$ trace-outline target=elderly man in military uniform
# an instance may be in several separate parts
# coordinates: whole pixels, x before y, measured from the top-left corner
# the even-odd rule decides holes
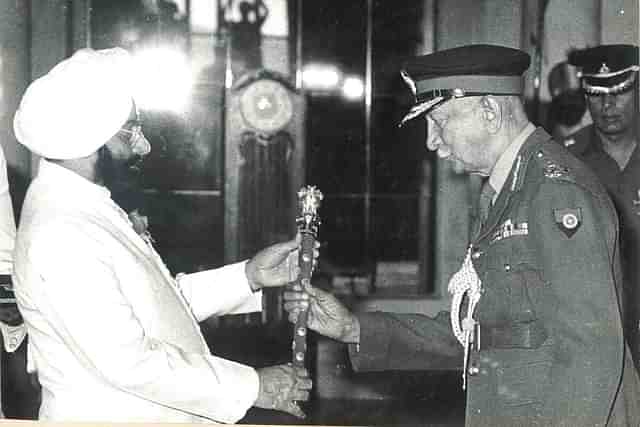
[[[636,365],[640,368],[640,310],[640,295],[638,288],[640,277],[640,163],[640,152],[637,148],[639,135],[637,109],[638,47],[629,45],[603,45],[573,52],[568,59],[578,68],[581,82],[593,123],[565,139],[563,144],[592,169],[606,188],[614,202],[619,216],[624,290],[622,299],[625,313],[625,329]]]
[[[461,267],[448,284],[453,296],[451,310],[432,318],[420,314],[352,313],[329,293],[313,288],[285,292],[285,307],[292,322],[301,310],[309,308],[309,328],[348,344],[351,362],[356,371],[431,369],[454,357],[462,368],[461,386],[466,388],[466,426],[599,426],[638,425],[638,378],[624,339],[617,290],[619,276],[617,216],[610,199],[593,173],[540,128],[535,128],[526,117],[520,96],[523,91],[522,75],[531,62],[528,54],[516,49],[490,45],[469,45],[414,58],[405,65],[402,74],[415,95],[416,103],[404,121],[425,116],[428,128],[427,147],[469,173],[486,177],[480,197],[480,211],[487,215],[469,245]]]

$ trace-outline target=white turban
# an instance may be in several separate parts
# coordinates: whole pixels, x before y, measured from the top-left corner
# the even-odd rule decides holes
[[[14,118],[14,131],[18,141],[34,153],[46,158],[57,159],[69,159],[85,157],[95,152],[119,131],[128,119],[132,107],[133,95],[131,83],[132,61],[130,54],[121,47],[103,50],[83,49],[58,64],[45,75],[32,82],[25,92]]]

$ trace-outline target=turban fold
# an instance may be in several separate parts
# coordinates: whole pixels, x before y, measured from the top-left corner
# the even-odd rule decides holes
[[[26,90],[14,118],[14,132],[18,141],[36,154],[46,158],[57,159],[69,159],[85,157],[95,152],[119,131],[128,119],[132,107],[133,93],[131,82],[132,66],[132,59],[129,53],[120,47],[101,50],[81,49],[52,68],[48,73],[32,82]]]

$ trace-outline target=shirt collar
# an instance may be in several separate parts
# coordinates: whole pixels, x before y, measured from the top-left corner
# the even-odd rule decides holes
[[[509,175],[516,158],[522,146],[529,136],[535,131],[535,127],[532,123],[528,123],[527,125],[509,145],[505,151],[500,156],[489,177],[489,183],[496,193],[493,200],[494,202],[500,193]]]

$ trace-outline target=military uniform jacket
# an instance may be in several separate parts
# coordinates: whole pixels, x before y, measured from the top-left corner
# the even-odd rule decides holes
[[[638,380],[623,338],[617,284],[620,274],[617,239],[617,221],[613,206],[604,189],[590,171],[539,128],[524,143],[481,231],[471,243],[472,259],[483,288],[474,316],[479,323],[480,346],[472,346],[467,372],[466,426],[599,426],[638,425]],[[462,366],[462,347],[453,336],[448,314],[442,313],[434,319],[417,314],[360,313],[361,343],[349,349],[355,370],[426,369],[446,363]]]
[[[640,293],[638,287],[640,280],[640,221],[640,149],[636,147],[624,169],[620,170],[618,164],[603,149],[601,140],[595,131],[594,126],[590,125],[573,134],[564,142],[566,147],[575,155],[589,166],[607,190],[613,201],[619,216],[620,226],[621,258],[623,270],[623,288],[622,299],[627,338],[636,362],[636,366],[640,368],[640,332],[638,327],[640,319]]]

